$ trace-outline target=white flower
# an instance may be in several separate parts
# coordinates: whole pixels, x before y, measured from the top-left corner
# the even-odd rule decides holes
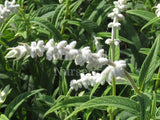
[[[26,55],[28,51],[27,50],[26,46],[18,46],[14,48],[8,48],[12,50],[10,51],[9,51],[5,57],[5,59],[12,58],[20,59]]]
[[[99,83],[106,81],[110,84],[111,84],[113,78],[114,78],[116,82],[117,80],[118,82],[119,78],[124,78],[125,77],[124,70],[125,66],[126,68],[126,64],[124,60],[118,60],[120,61],[115,61],[114,64],[114,66],[112,66],[110,65],[105,68],[101,74],[101,75],[96,81],[97,83],[101,82]]]
[[[86,63],[87,62],[89,57],[91,53],[90,49],[88,48],[90,47],[86,47],[78,51],[78,54],[75,59],[75,64],[78,65],[83,66],[85,62]]]
[[[46,43],[45,48],[47,50],[51,47],[53,47],[54,41],[54,39],[51,39]]]
[[[125,3],[126,4],[125,0],[118,0],[120,1],[115,1],[113,2],[115,6],[115,8],[116,8],[120,9],[118,10],[122,12],[126,9]]]
[[[114,45],[118,46],[120,42],[120,40],[118,39],[114,39],[114,41],[113,40],[109,38],[105,41],[105,43],[110,45],[111,44],[114,42],[114,44]]]
[[[70,87],[73,91],[74,88],[76,91],[80,88],[82,88],[82,86],[80,82],[81,81],[76,80],[72,80],[70,83]]]
[[[155,12],[158,18],[159,16],[160,18],[160,4],[159,4],[156,6],[157,10]]]
[[[20,6],[17,4],[15,4],[15,0],[14,0],[11,2],[10,2],[7,0],[5,2],[5,7],[11,11],[11,13],[17,13],[17,11]]]
[[[19,6],[18,4],[15,4],[15,0],[14,0],[11,2],[10,2],[7,0],[5,1],[5,5],[0,5],[0,21],[3,22],[4,22],[4,19],[10,17],[8,16],[12,13],[17,13]]]
[[[39,40],[37,44],[35,43],[37,42],[31,42],[31,47],[30,45],[31,52],[31,56],[32,58],[36,58],[38,54],[39,57],[42,57],[44,53],[45,49],[43,40]]]
[[[66,51],[65,60],[71,60],[78,54],[78,50],[74,49],[70,49],[67,53]]]
[[[78,42],[74,41],[72,42],[64,48],[65,50],[65,60],[71,60],[78,54],[78,50],[74,49],[77,43]]]
[[[109,17],[113,19],[116,17],[119,19],[117,20],[123,20],[124,18],[124,17],[120,12],[118,8],[114,8],[113,11],[114,12],[109,13],[108,16]]]
[[[57,48],[60,49],[64,48],[67,44],[68,43],[64,40],[62,41],[61,41],[57,44]]]
[[[97,72],[92,71],[92,74],[90,73],[85,74],[83,73],[80,74],[80,79],[78,80],[72,80],[70,83],[70,85],[71,89],[75,89],[76,91],[80,88],[82,88],[82,86],[86,89],[88,89],[89,86],[93,87],[96,83],[96,79],[100,77],[101,74],[99,73],[95,73]]]
[[[45,50],[44,45],[44,41],[43,40],[39,40],[36,47],[36,51],[38,56],[41,57],[43,56]]]
[[[113,23],[115,22],[110,22],[108,25],[109,28],[113,28],[112,27],[120,29],[121,24],[117,22]]]

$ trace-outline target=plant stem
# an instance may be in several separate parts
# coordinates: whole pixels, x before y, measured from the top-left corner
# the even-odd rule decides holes
[[[116,29],[113,25],[112,30],[111,36],[112,44],[110,45],[111,51],[111,60],[114,61],[115,55],[115,48],[114,41],[116,34]],[[113,19],[113,23],[116,23],[117,19],[117,17],[116,17]]]
[[[157,92],[157,89],[159,85],[160,73],[160,67],[159,67],[157,79],[155,85],[155,92]]]
[[[113,118],[112,109],[112,108],[109,110],[110,120],[113,120],[114,116]]]
[[[116,89],[115,78],[113,76],[112,83],[112,95],[115,96],[116,96]]]
[[[72,90],[71,88],[70,88],[66,95],[67,98],[70,94],[71,94]]]
[[[124,72],[130,83],[132,87],[137,94],[141,94],[141,93],[137,87],[135,83],[127,71],[124,70]]]
[[[64,19],[65,20],[68,16],[70,3],[70,0],[67,0],[66,3],[66,9]],[[66,24],[64,22],[61,29],[61,32],[59,33],[63,34],[65,29]]]

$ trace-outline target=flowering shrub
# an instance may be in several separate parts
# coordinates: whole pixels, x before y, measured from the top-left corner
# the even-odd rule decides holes
[[[41,119],[52,120],[65,120],[69,119],[74,120],[81,119],[88,120],[92,119],[99,120],[103,120],[107,119],[114,120],[142,120],[159,119],[159,96],[159,87],[160,69],[158,69],[160,65],[159,52],[160,54],[159,23],[159,4],[155,1],[134,1],[120,0],[116,1],[96,0],[87,1],[79,0],[74,0],[46,1],[42,0],[38,1],[35,0],[31,1],[16,0],[10,1],[6,0],[1,2],[0,9],[0,60],[0,84],[3,89],[0,93],[1,113],[0,119],[7,120],[11,119],[22,120],[37,120]]]

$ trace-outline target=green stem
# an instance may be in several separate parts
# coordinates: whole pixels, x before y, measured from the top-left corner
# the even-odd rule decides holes
[[[141,93],[137,87],[135,83],[127,71],[124,70],[124,72],[130,83],[132,87],[137,94],[141,94]]]
[[[116,89],[115,78],[113,76],[112,83],[112,95],[115,96],[116,96]]]
[[[70,0],[67,0],[66,3],[66,9],[64,19],[65,20],[68,16],[70,3]],[[59,33],[63,34],[66,26],[66,23],[63,23],[61,30],[61,32]]]
[[[113,118],[112,109],[112,108],[109,110],[110,120],[113,120],[114,116]]]
[[[157,92],[157,89],[159,85],[160,77],[160,67],[159,67],[157,79],[155,85],[155,92]]]
[[[115,55],[115,49],[114,40],[116,36],[116,29],[113,25],[112,30],[111,36],[112,42],[111,46],[110,44],[111,52],[111,60],[114,61]],[[117,19],[117,17],[116,17],[113,19],[113,23],[116,23]]]
[[[70,88],[66,95],[66,97],[69,97],[72,91],[72,89]]]

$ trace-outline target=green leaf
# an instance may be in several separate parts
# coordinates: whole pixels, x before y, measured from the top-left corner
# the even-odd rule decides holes
[[[47,111],[44,116],[46,116],[51,113],[54,112],[59,109],[64,107],[68,107],[79,106],[85,102],[89,100],[89,96],[85,95],[86,96],[77,96],[68,98],[64,100],[63,101],[56,104]]]
[[[85,29],[88,33],[93,33],[93,31],[97,28],[97,24],[95,22],[88,20],[84,20],[80,22],[80,26]],[[81,33],[81,32],[80,31],[80,33]]]
[[[144,88],[146,83],[150,80],[151,80],[153,74],[157,67],[156,68],[157,60],[157,56],[159,52],[160,48],[160,36],[158,36],[155,41],[149,53],[145,59],[141,67],[141,70],[140,70],[138,82],[139,82],[139,86],[141,89],[142,91]]]
[[[9,76],[5,74],[1,74],[0,72],[0,79],[8,79],[9,77]]]
[[[11,118],[20,105],[27,99],[32,96],[42,91],[43,90],[45,89],[37,89],[39,90],[35,90],[23,93],[18,96],[11,101],[5,110],[5,113],[4,113],[10,120]]]
[[[155,17],[157,16],[154,14],[154,13],[142,10],[127,10],[126,13],[130,14],[135,15],[144,19],[148,21],[149,21]]]
[[[57,29],[59,24],[57,23],[60,21],[57,21],[61,18],[60,17],[65,10],[66,6],[65,4],[61,4],[57,6],[52,17],[52,24],[55,25],[55,29],[56,27]]]
[[[39,17],[35,18],[34,20],[30,21],[35,24],[39,25],[44,28],[48,30],[50,33],[54,35],[55,39],[60,40],[62,40],[61,36],[59,32],[54,26],[53,24],[52,24],[48,21],[41,18],[37,18]]]
[[[145,28],[159,20],[159,18],[157,17],[155,17],[152,19],[141,28],[141,31]]]
[[[153,96],[152,105],[151,113],[151,117],[155,119],[156,113],[156,94],[157,93],[153,92]]]
[[[141,111],[140,116],[140,120],[149,120],[151,105],[152,100],[151,102],[152,97],[150,95],[146,94],[140,94],[142,95],[138,96],[140,104],[140,113]]]
[[[117,118],[114,120],[130,120],[128,119],[132,120],[130,119],[133,117],[135,118],[137,117],[133,114],[129,112],[124,110],[125,111],[120,112],[119,114],[115,116]],[[131,119],[134,120],[136,119]]]
[[[3,114],[0,115],[0,120],[10,120]]]
[[[52,12],[52,15],[54,11],[57,6],[57,4],[49,4],[51,5],[46,5],[33,12],[33,14],[37,16],[37,17],[42,16],[47,16],[45,15],[51,12]]]
[[[115,96],[105,96],[101,97],[98,97],[94,99],[92,99],[86,102],[79,107],[76,108],[75,111],[70,114],[65,120],[69,119],[71,117],[81,111],[85,109],[93,108],[97,107],[106,106],[112,106],[114,107],[123,109],[133,113],[134,114],[138,115],[140,111],[140,109],[138,108],[140,108],[139,104],[134,101],[130,99],[125,97]]]
[[[82,4],[83,0],[79,0],[75,2],[71,5],[72,9],[70,11],[72,14],[75,13],[79,6]]]

